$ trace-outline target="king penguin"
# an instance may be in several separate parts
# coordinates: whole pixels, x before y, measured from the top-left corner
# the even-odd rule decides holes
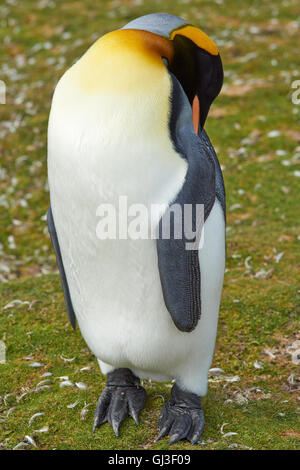
[[[223,82],[222,64],[217,46],[204,32],[181,18],[162,13],[143,16],[132,21],[122,28],[106,34],[96,41],[78,61],[67,70],[57,84],[53,97],[48,126],[48,175],[50,191],[50,206],[47,219],[49,230],[59,269],[69,319],[74,329],[77,322],[84,339],[98,361],[102,373],[107,375],[107,384],[100,396],[95,412],[94,430],[109,421],[117,437],[122,422],[129,414],[138,425],[138,415],[145,405],[146,393],[140,382],[141,377],[158,381],[173,381],[170,399],[163,407],[158,423],[159,431],[157,439],[170,435],[170,444],[186,438],[193,444],[199,442],[204,426],[204,416],[200,399],[207,393],[207,378],[214,350],[225,263],[225,194],[222,174],[216,154],[204,128],[210,105],[219,93]],[[148,209],[154,205],[165,208],[156,219],[157,237],[97,237],[98,207],[109,203],[122,219],[118,203],[121,196],[126,196],[128,205],[141,204]],[[201,206],[203,210],[203,223],[198,226],[193,211],[192,220],[201,232],[200,242],[187,250],[187,236],[177,237],[175,233],[175,217],[170,217],[170,237],[163,237],[161,227],[174,203],[181,208]]]

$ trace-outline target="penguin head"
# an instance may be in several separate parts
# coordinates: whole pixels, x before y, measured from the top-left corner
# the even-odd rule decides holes
[[[218,49],[215,43],[200,29],[190,24],[182,18],[172,15],[161,13],[156,13],[143,16],[132,21],[122,28],[124,30],[138,30],[150,32],[161,38],[167,39],[169,45],[168,50],[170,51],[169,56],[163,56],[168,68],[175,76],[182,86],[193,108],[193,124],[197,133],[199,125],[203,129],[212,101],[219,95],[223,82],[223,70],[222,63]]]
[[[89,96],[89,113],[93,107],[105,106],[105,109],[113,108],[114,116],[121,116],[120,106],[132,106],[137,120],[143,120],[143,124],[157,132],[160,122],[165,121],[168,113],[170,97],[172,92],[169,72],[173,74],[181,85],[192,108],[192,117],[195,131],[198,132],[204,125],[211,104],[220,91],[223,80],[222,62],[216,45],[203,31],[187,23],[184,19],[169,14],[151,14],[133,20],[121,29],[107,33],[94,43],[88,50],[66,73],[61,81],[66,85],[57,87],[56,95],[60,95],[64,107],[67,101],[80,103],[80,113],[87,112],[87,106],[83,104],[82,97],[86,102]],[[131,119],[130,113],[123,113],[122,119]],[[150,122],[155,112],[157,124]],[[101,95],[101,101],[97,102],[97,96]],[[132,96],[131,102],[125,99]]]

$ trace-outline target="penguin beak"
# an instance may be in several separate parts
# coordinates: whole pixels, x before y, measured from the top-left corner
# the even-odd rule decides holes
[[[212,55],[198,49],[196,53],[197,70],[196,83],[196,92],[195,97],[198,96],[199,102],[199,122],[198,131],[200,132],[204,126],[211,104],[220,92],[223,82],[223,69],[220,55]],[[193,103],[196,107],[196,98],[194,98]]]
[[[200,118],[200,104],[199,100],[198,95],[195,95],[192,104],[192,116],[193,126],[196,134],[199,130]]]
[[[175,54],[172,61],[167,68],[174,74],[181,84],[191,104],[193,120],[193,125],[196,133],[200,133],[205,124],[206,119],[211,105],[221,90],[223,82],[223,71],[221,59],[219,53],[213,49],[212,51],[203,49],[200,45],[196,44],[189,38],[185,36],[179,30],[173,40]]]

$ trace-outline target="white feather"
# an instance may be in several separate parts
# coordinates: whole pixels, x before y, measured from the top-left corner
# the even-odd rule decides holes
[[[116,367],[129,367],[139,376],[162,380],[175,378],[182,388],[202,395],[206,392],[208,372],[213,354],[224,269],[225,251],[225,228],[221,205],[216,202],[205,224],[205,243],[199,254],[201,274],[202,316],[196,329],[190,333],[180,332],[175,326],[164,302],[157,264],[156,240],[99,240],[96,236],[97,217],[95,212],[100,203],[118,204],[118,197],[126,194],[129,203],[142,203],[149,208],[151,203],[168,204],[182,187],[187,170],[186,163],[175,151],[169,137],[168,126],[168,102],[163,111],[145,122],[142,118],[148,103],[140,100],[132,102],[133,97],[106,95],[88,96],[72,87],[71,81],[63,79],[55,93],[49,124],[48,168],[52,210],[73,305],[80,329],[88,345],[98,359],[104,374]],[[128,109],[132,109],[132,119],[128,119]],[[72,92],[77,100],[71,100]]]

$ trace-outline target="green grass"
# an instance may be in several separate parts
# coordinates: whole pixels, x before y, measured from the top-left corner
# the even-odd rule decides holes
[[[200,449],[298,449],[300,433],[297,368],[288,349],[299,338],[299,179],[294,172],[299,169],[300,136],[299,132],[300,106],[293,105],[291,99],[291,83],[300,77],[300,60],[298,48],[300,23],[300,8],[297,0],[239,2],[183,1],[165,0],[164,11],[183,16],[206,31],[219,44],[226,74],[224,91],[214,105],[206,127],[224,168],[228,207],[227,230],[227,265],[215,356],[213,366],[222,368],[227,376],[238,376],[238,381],[230,382],[210,377],[209,391],[204,400],[206,424]],[[169,384],[145,383],[148,399],[138,427],[128,418],[123,425],[118,440],[107,423],[92,436],[91,428],[96,401],[105,383],[94,358],[87,348],[78,330],[74,332],[68,324],[60,283],[44,219],[49,202],[46,180],[46,129],[53,88],[61,75],[90,45],[97,37],[124,24],[136,16],[161,10],[160,1],[93,1],[35,2],[24,1],[2,2],[0,8],[0,79],[7,84],[7,105],[0,105],[0,280],[0,338],[7,344],[7,363],[0,366],[0,449],[12,449],[29,434],[41,449],[167,449],[167,438],[155,443],[159,413],[170,392]],[[72,382],[84,382],[88,388],[80,391],[77,387],[59,388],[60,376],[68,376]],[[3,309],[14,298],[31,303]],[[191,449],[189,442],[179,442],[172,449]],[[39,412],[45,413],[29,425],[29,417]],[[272,130],[280,130],[280,136],[272,138],[267,135]],[[40,368],[28,367],[34,361],[42,363]],[[46,426],[50,427],[46,433],[35,432]],[[274,359],[265,353],[265,349],[273,351]],[[81,418],[82,408],[87,405],[86,414]],[[261,363],[262,368],[254,368],[255,361]],[[53,374],[49,377],[40,377],[47,371]],[[249,53],[257,53],[252,58],[244,59]],[[77,407],[66,408],[77,400]],[[61,358],[76,358],[70,363]],[[237,434],[226,437],[229,431]],[[277,256],[284,253],[279,262]]]

